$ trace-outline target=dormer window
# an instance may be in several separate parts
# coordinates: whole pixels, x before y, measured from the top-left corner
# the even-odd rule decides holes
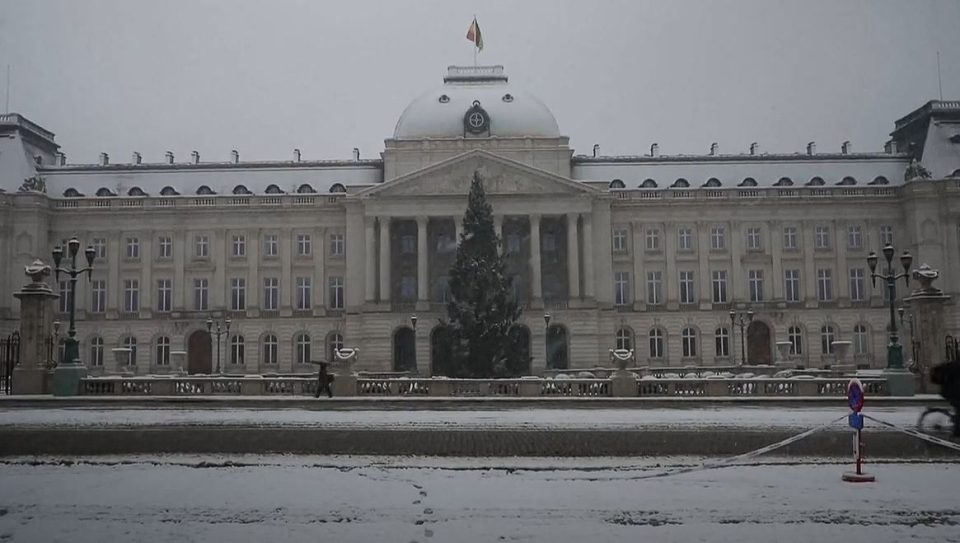
[[[332,193],[346,193],[346,189],[344,185],[340,183],[335,183],[330,187],[329,192]]]
[[[166,186],[159,192],[163,196],[175,196],[180,194],[180,193],[170,186]]]
[[[810,181],[805,185],[810,186],[821,186],[825,185],[825,184],[824,180],[820,177],[814,177],[810,179]]]
[[[842,179],[838,184],[838,185],[845,186],[849,186],[856,185],[857,183],[855,178],[848,176]]]
[[[782,177],[773,185],[778,187],[789,186],[793,186],[794,184],[792,180],[790,178],[786,177]]]
[[[748,177],[744,179],[743,180],[738,186],[743,187],[754,187],[758,186],[758,185],[757,181],[753,178],[752,177]]]
[[[869,185],[888,185],[889,181],[883,176],[879,176],[869,183]],[[960,172],[960,170],[957,171]]]
[[[236,195],[248,195],[252,192],[243,185],[238,185],[233,189],[232,193]]]
[[[317,192],[308,184],[301,184],[297,189],[297,193],[302,194],[311,194]]]
[[[109,189],[105,187],[102,187],[96,191],[96,196],[101,197],[107,197],[116,196],[116,194],[114,193]]]
[[[202,185],[197,189],[196,194],[201,195],[212,195],[216,193],[209,187],[210,186],[205,185]]]
[[[721,187],[722,185],[719,179],[715,178],[709,178],[704,185],[704,187],[714,188]]]
[[[283,194],[284,192],[275,184],[269,184],[265,190],[265,193],[270,194]]]
[[[69,198],[80,197],[84,196],[77,189],[73,188],[68,188],[68,189],[64,191],[63,196]]]
[[[147,194],[139,187],[134,187],[130,188],[128,192],[128,196],[147,196]]]
[[[690,184],[689,183],[686,179],[682,178],[678,178],[671,186],[673,188],[689,188]]]
[[[615,190],[619,189],[623,189],[626,187],[625,186],[624,182],[620,179],[613,179],[609,184],[609,189]]]
[[[648,178],[649,179],[645,179],[640,185],[640,188],[657,188],[658,186],[656,182],[652,179]]]

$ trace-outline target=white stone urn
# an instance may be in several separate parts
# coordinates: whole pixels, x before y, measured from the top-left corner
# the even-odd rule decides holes
[[[609,351],[611,360],[616,366],[618,374],[626,373],[626,369],[628,365],[635,360],[634,350],[630,349],[610,349]]]
[[[335,349],[334,354],[336,361],[343,367],[345,375],[355,375],[354,365],[358,361],[359,349],[357,348],[343,348],[341,349]]]
[[[776,344],[778,356],[778,361],[776,362],[783,364],[789,361],[790,350],[792,345],[792,341],[777,341]]]

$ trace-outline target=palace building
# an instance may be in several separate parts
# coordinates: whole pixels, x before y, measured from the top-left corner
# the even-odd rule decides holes
[[[95,373],[171,373],[179,370],[171,353],[186,352],[183,370],[195,373],[293,373],[313,370],[310,360],[330,360],[335,346],[359,347],[359,369],[432,374],[436,325],[445,315],[448,270],[454,258],[473,172],[482,176],[522,315],[534,373],[608,365],[610,348],[634,348],[638,366],[769,364],[777,358],[776,342],[790,341],[790,362],[811,367],[844,364],[884,368],[889,317],[888,292],[872,285],[866,256],[888,243],[941,271],[940,288],[957,300],[960,270],[960,102],[931,101],[896,121],[883,152],[853,152],[848,144],[829,152],[809,144],[805,152],[770,154],[753,145],[742,153],[724,154],[714,144],[706,155],[661,155],[655,143],[646,154],[630,156],[575,155],[548,106],[510,82],[502,66],[454,66],[439,85],[409,103],[378,159],[303,160],[296,149],[286,160],[244,162],[235,150],[226,162],[203,161],[197,153],[186,159],[167,153],[163,162],[144,162],[137,152],[125,163],[102,154],[97,164],[68,163],[51,133],[17,114],[0,115],[0,330],[7,334],[18,326],[19,305],[12,295],[27,281],[22,269],[37,257],[49,263],[53,247],[74,235],[95,251],[93,276],[77,281],[76,312],[82,360]],[[960,333],[960,313],[952,302],[946,307],[948,333]],[[56,310],[67,323],[67,284],[61,276]],[[905,357],[910,359],[910,308],[904,318]],[[840,360],[834,341],[851,341],[849,352]],[[111,349],[132,349],[119,362]]]

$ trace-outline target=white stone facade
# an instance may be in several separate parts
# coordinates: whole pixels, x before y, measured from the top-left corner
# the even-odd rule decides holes
[[[210,163],[193,156],[189,162],[142,163],[137,154],[129,163],[65,164],[50,133],[15,114],[0,117],[0,288],[0,324],[5,334],[17,326],[19,308],[11,294],[25,282],[22,267],[37,256],[46,260],[56,243],[73,235],[98,248],[91,280],[78,281],[77,314],[82,360],[99,372],[163,373],[176,370],[169,352],[186,351],[190,371],[207,373],[217,366],[217,347],[206,337],[207,318],[232,321],[220,345],[222,370],[234,373],[310,372],[309,360],[327,360],[334,339],[360,349],[359,370],[404,370],[431,371],[431,331],[444,315],[444,281],[455,250],[470,181],[475,171],[483,177],[530,339],[533,374],[554,366],[584,368],[607,364],[609,348],[635,347],[639,365],[725,365],[742,361],[740,329],[731,326],[730,310],[754,311],[747,360],[752,363],[773,361],[776,341],[800,341],[794,362],[814,367],[838,363],[823,347],[832,339],[854,341],[846,362],[883,368],[889,312],[881,287],[872,288],[865,256],[889,242],[942,272],[939,286],[956,299],[960,257],[960,177],[960,102],[931,102],[897,122],[888,151],[880,153],[804,153],[685,156],[576,156],[543,103],[509,85],[501,68],[452,68],[444,87],[417,99],[404,113],[380,160],[291,161]],[[129,345],[134,337],[137,357],[131,367],[114,361],[111,349]],[[912,158],[933,173],[930,179],[903,180]],[[947,306],[947,333],[960,333],[960,312]],[[28,177],[42,178],[43,190],[19,190]],[[543,314],[550,314],[550,348]],[[903,353],[910,359],[909,325]]]

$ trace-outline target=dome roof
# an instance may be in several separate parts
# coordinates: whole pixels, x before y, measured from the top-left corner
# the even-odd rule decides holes
[[[416,99],[404,110],[397,123],[394,134],[394,139],[447,138],[465,137],[465,123],[466,113],[477,104],[489,116],[489,135],[503,137],[529,137],[558,138],[560,134],[556,120],[548,108],[536,97],[509,84],[502,66],[450,66],[443,86],[422,95]]]

